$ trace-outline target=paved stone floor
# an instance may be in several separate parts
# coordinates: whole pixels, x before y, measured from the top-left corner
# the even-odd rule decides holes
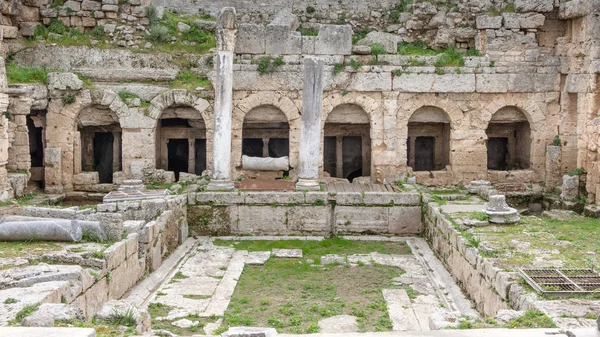
[[[147,304],[156,303],[169,306],[170,310],[164,317],[153,317],[157,320],[166,320],[179,324],[178,320],[187,317],[194,316],[212,321],[203,329],[209,334],[218,327],[230,301],[245,264],[263,264],[270,258],[297,258],[301,256],[301,251],[285,250],[283,256],[280,250],[269,252],[249,252],[223,246],[214,246],[212,238],[202,237],[197,243],[156,289]],[[375,241],[379,240],[394,241],[407,241],[415,255],[389,255],[376,253],[366,254],[353,254],[345,256],[330,255],[323,257],[321,262],[343,260],[352,265],[367,264],[378,264],[402,268],[407,272],[393,280],[395,288],[383,289],[383,296],[388,307],[388,312],[395,331],[428,331],[432,327],[447,326],[430,320],[445,316],[439,313],[449,312],[472,316],[477,315],[469,302],[422,238],[388,238],[375,236],[356,238],[360,240]],[[251,237],[255,240],[269,240],[290,239],[289,237]],[[419,294],[410,298],[407,293],[407,287]],[[248,240],[248,237],[229,237],[234,240]],[[331,324],[340,324],[339,320],[333,319]],[[308,241],[313,237],[305,237]],[[319,236],[315,240],[323,240]]]

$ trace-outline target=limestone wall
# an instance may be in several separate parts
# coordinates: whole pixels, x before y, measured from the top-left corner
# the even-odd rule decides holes
[[[188,218],[191,235],[227,235],[231,234],[244,235],[301,235],[390,234],[405,235],[420,234],[422,230],[420,211],[420,197],[418,193],[377,193],[373,192],[357,193],[339,193],[332,197],[326,192],[309,192],[305,194],[300,192],[276,193],[254,192],[203,192],[188,195]]]
[[[475,304],[478,311],[487,316],[494,317],[499,310],[505,309],[524,310],[535,309],[534,303],[535,297],[528,296],[523,287],[517,282],[511,280],[510,273],[502,271],[481,255],[479,249],[468,246],[468,242],[454,227],[452,223],[440,210],[438,205],[434,203],[424,203],[423,210],[424,233],[427,240],[439,259],[443,262],[456,281]]]

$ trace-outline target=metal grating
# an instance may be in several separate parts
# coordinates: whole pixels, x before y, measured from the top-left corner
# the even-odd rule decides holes
[[[519,269],[521,275],[537,292],[557,296],[565,296],[572,294],[600,293],[600,275],[591,269]]]

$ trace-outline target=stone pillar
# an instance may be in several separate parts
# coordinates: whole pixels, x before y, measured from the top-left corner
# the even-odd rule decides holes
[[[188,173],[195,174],[195,139],[193,138],[188,138]]]
[[[213,149],[212,153],[213,157],[211,180],[207,187],[207,190],[230,190],[235,189],[231,180],[231,128],[232,124],[233,64],[234,51],[236,32],[237,32],[235,18],[236,13],[234,8],[227,7],[222,9],[217,18],[217,52],[215,66],[216,73],[215,86],[214,121]]]
[[[30,113],[33,100],[29,97],[23,96],[19,96],[15,97],[10,97],[8,111],[11,117],[9,124],[9,155],[7,169],[12,170],[29,170],[31,166],[29,142],[29,136],[27,124],[27,116]]]
[[[550,190],[554,187],[560,184],[561,180],[561,146],[551,146],[546,146],[546,162],[545,169],[546,173],[545,178],[545,182],[548,189]]]
[[[82,152],[81,143],[81,134],[78,130],[74,132],[73,143],[73,159],[74,157],[73,175],[78,174],[82,172],[82,161],[81,156]]]
[[[46,148],[44,151],[44,159],[45,169],[44,173],[45,181],[45,191],[48,193],[63,193],[62,164],[62,153],[61,148]]]
[[[113,173],[116,172],[121,171],[121,156],[122,158],[121,151],[122,147],[121,140],[121,132],[113,132],[114,141],[113,142]]]
[[[320,153],[322,108],[323,78],[323,61],[318,61],[307,58],[304,62],[304,87],[302,95],[302,109],[300,133],[299,166],[299,179],[296,185],[296,189],[301,190],[319,190],[320,188],[318,181]]]

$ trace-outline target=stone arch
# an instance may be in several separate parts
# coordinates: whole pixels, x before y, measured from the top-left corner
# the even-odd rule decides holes
[[[419,108],[412,113],[408,120],[407,127],[407,165],[415,171],[432,171],[443,170],[450,162],[450,118],[446,111],[438,107],[430,106],[425,105]]]
[[[155,166],[159,168],[175,171],[176,177],[181,172],[200,174],[205,170],[210,168],[210,163],[212,159],[212,147],[213,125],[212,107],[207,100],[185,89],[176,89],[166,91],[153,98],[145,114],[152,119],[155,145]],[[168,118],[162,119],[168,111]]]
[[[520,108],[513,106],[504,106],[495,112],[487,124],[486,131],[487,140],[486,144],[487,154],[487,169],[503,171],[527,169],[530,167],[531,157],[531,144],[532,138],[531,125],[526,115]]]
[[[336,92],[324,94],[323,104],[321,143],[320,168],[320,172],[331,171],[335,169],[336,173],[328,172],[332,176],[337,176],[347,178],[356,178],[354,174],[348,175],[344,166],[344,142],[348,143],[347,148],[351,148],[350,143],[354,142],[357,148],[360,144],[361,154],[360,158],[362,165],[356,165],[361,166],[360,175],[373,177],[374,167],[373,152],[375,144],[372,140],[382,137],[380,123],[382,119],[382,108],[378,100],[364,93],[356,92],[346,94]],[[367,120],[368,128],[356,129],[352,130],[352,126],[340,127],[337,132],[332,128],[328,128],[327,124],[330,117],[336,110],[345,107],[352,109],[359,109],[366,116]],[[346,158],[359,158],[357,152],[355,157],[351,153],[346,153]],[[362,118],[357,115],[358,110],[353,113],[358,118]],[[342,128],[348,128],[347,133]]]
[[[484,108],[481,113],[481,119],[484,124],[482,129],[487,129],[489,123],[496,112],[506,107],[516,107],[527,119],[531,128],[532,134],[540,130],[544,130],[545,126],[545,115],[541,108],[535,103],[524,101],[522,97],[510,96],[495,99]]]
[[[46,148],[60,148],[61,172],[54,172],[44,176],[47,191],[58,192],[65,190],[73,190],[74,184],[74,175],[82,172],[81,165],[81,136],[78,130],[78,121],[81,113],[84,109],[96,106],[104,107],[109,110],[117,117],[120,127],[123,128],[125,121],[132,114],[127,106],[116,93],[108,89],[102,90],[83,90],[77,93],[75,101],[71,104],[63,104],[60,96],[49,101],[46,117]]]
[[[114,91],[106,89],[102,91],[90,91],[90,102],[79,109],[74,120],[76,132],[73,149],[74,155],[74,174],[85,172],[98,172],[99,183],[113,183],[113,173],[122,171],[123,165],[122,136],[126,118],[130,116],[129,108]],[[75,183],[85,181],[85,179],[80,179]]]
[[[449,120],[449,142],[448,147],[449,157],[446,164],[453,166],[454,158],[453,154],[455,145],[457,146],[455,138],[457,131],[461,130],[465,128],[465,117],[463,111],[456,102],[446,95],[432,94],[404,95],[399,96],[398,108],[396,116],[397,142],[399,151],[398,155],[401,166],[408,167],[408,140],[409,132],[408,127],[409,121],[415,112],[427,107],[438,109],[442,111]]]
[[[440,97],[433,94],[423,95],[416,96],[414,95],[406,100],[407,104],[399,104],[399,108],[397,112],[397,122],[399,131],[404,130],[405,132],[410,117],[418,110],[427,106],[433,107],[443,110],[450,122],[450,127],[452,130],[459,129],[463,122],[464,113],[456,103],[451,99],[447,97]]]
[[[232,164],[236,167],[241,167],[242,152],[243,126],[246,115],[257,108],[266,107],[271,107],[278,110],[285,115],[289,128],[289,161],[292,168],[296,167],[298,163],[299,137],[300,129],[300,110],[290,98],[275,92],[259,92],[250,95],[234,103],[232,119]]]
[[[543,110],[536,99],[536,97],[529,94],[507,94],[494,100],[485,106],[481,113],[481,121],[478,126],[482,128],[488,142],[487,131],[494,115],[499,111],[505,108],[515,108],[524,115],[527,120],[530,131],[530,142],[529,165],[527,171],[512,171],[513,175],[519,172],[526,176],[526,180],[540,180],[544,176],[545,166],[545,153],[548,133],[546,129],[546,118]],[[488,171],[488,179],[495,181],[494,176],[489,176],[492,171]],[[487,168],[487,163],[483,162],[482,166]]]

